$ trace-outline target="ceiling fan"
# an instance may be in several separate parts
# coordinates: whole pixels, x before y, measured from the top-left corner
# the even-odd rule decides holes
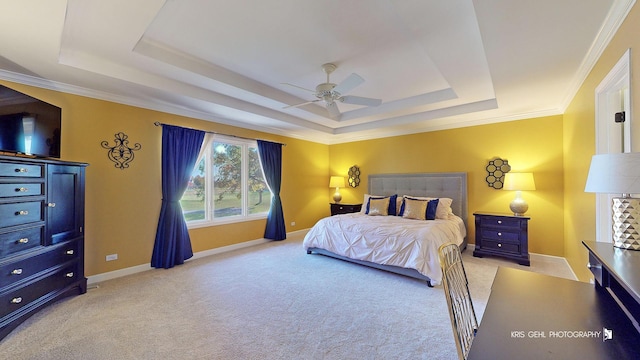
[[[341,114],[337,106],[337,102],[368,106],[377,106],[381,104],[382,100],[378,99],[349,95],[342,95],[347,93],[364,82],[365,80],[354,72],[339,84],[330,83],[330,75],[336,68],[336,64],[328,63],[321,66],[327,77],[326,82],[317,85],[315,90],[308,89],[295,85],[287,83],[282,84],[291,86],[313,93],[317,99],[293,105],[286,106],[285,108],[298,107],[312,103],[319,102],[323,102],[328,111],[331,118],[338,119]]]

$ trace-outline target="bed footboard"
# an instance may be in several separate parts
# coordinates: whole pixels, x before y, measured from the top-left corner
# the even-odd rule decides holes
[[[430,278],[420,273],[414,269],[404,268],[396,266],[379,264],[366,261],[358,260],[335,254],[335,253],[319,248],[311,247],[307,249],[307,254],[311,254],[314,253],[334,258],[353,263],[370,267],[413,278],[420,280],[425,281],[428,287],[433,287],[433,285]]]

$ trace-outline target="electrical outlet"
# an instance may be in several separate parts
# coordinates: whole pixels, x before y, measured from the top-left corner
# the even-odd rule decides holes
[[[110,261],[117,260],[118,258],[118,254],[111,254],[106,256],[106,261]]]
[[[295,220],[294,222],[293,220],[291,223],[291,226],[295,226],[296,224]]]

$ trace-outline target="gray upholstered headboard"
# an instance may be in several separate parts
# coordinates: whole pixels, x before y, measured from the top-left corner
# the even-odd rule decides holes
[[[465,225],[467,225],[467,174],[463,172],[454,172],[452,173],[427,173],[405,174],[379,174],[369,175],[368,180],[369,194],[386,196],[395,194],[428,197],[446,197],[452,199],[452,208],[453,212],[464,220]]]

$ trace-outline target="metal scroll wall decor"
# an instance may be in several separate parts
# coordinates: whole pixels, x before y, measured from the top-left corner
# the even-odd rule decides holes
[[[511,170],[511,168],[507,160],[496,157],[488,162],[486,169],[488,174],[486,178],[486,183],[487,181],[489,187],[496,189],[502,189],[504,182],[504,175]]]
[[[129,147],[129,143],[128,136],[122,132],[120,132],[115,134],[115,139],[114,137],[115,145],[112,147],[109,146],[108,141],[102,141],[101,146],[106,149],[108,149],[107,155],[110,160],[115,163],[115,167],[123,170],[129,167],[129,165],[134,159],[134,151],[137,151],[141,149],[141,145],[139,143],[135,143],[133,147]]]
[[[356,188],[360,183],[360,170],[358,166],[354,165],[349,169],[348,176],[349,174],[348,182],[351,187]]]

